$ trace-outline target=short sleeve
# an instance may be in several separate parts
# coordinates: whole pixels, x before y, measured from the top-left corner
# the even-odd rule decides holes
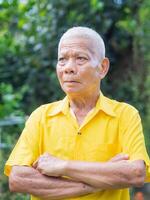
[[[123,114],[121,125],[121,131],[122,137],[121,141],[123,150],[123,153],[127,153],[130,157],[130,160],[142,160],[145,162],[146,166],[146,178],[145,182],[150,182],[150,160],[146,149],[142,126],[141,119],[138,112],[135,108],[129,106],[129,108],[126,108]]]
[[[8,159],[5,165],[4,172],[7,176],[9,176],[12,166],[16,165],[27,166],[31,166],[35,160],[39,157],[39,146],[40,140],[41,124],[40,120],[42,111],[42,106],[41,106],[32,113],[28,119],[25,125],[24,129],[17,142]]]

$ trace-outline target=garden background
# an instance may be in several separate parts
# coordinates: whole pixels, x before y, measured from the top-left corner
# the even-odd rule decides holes
[[[27,116],[39,105],[61,99],[64,95],[60,88],[55,72],[55,68],[57,60],[57,47],[60,37],[69,27],[76,26],[87,26],[92,28],[101,34],[106,44],[106,55],[109,57],[111,65],[109,73],[102,84],[102,90],[105,95],[120,101],[125,101],[133,105],[139,110],[142,120],[146,144],[148,152],[150,153],[150,0],[138,0],[134,1],[130,0],[53,0],[0,0],[0,185],[0,199],[5,200],[21,200],[28,199],[27,195],[11,194],[8,190],[7,178],[3,174],[3,166],[9,154],[20,134]]]

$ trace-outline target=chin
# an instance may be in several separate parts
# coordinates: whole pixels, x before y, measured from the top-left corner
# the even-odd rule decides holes
[[[65,93],[68,94],[80,94],[81,92],[79,89],[75,88],[62,88]]]

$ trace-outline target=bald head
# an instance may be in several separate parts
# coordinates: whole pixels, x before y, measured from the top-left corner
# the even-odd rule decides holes
[[[105,57],[105,46],[103,40],[99,34],[97,32],[90,28],[84,27],[75,27],[68,29],[62,36],[59,43],[58,50],[59,52],[61,45],[65,39],[82,38],[88,41],[86,42],[89,43],[91,50],[95,55],[97,57],[98,61],[102,61]]]

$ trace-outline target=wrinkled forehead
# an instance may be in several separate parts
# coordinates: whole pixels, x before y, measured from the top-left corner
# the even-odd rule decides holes
[[[68,35],[70,36],[63,37],[60,41],[58,48],[58,55],[63,52],[64,52],[68,50],[75,49],[79,51],[83,50],[84,51],[88,51],[91,55],[95,57],[96,56],[97,58],[97,54],[98,54],[96,46],[95,41],[90,38],[89,38],[82,36],[72,36]]]
[[[61,50],[65,47],[66,48],[68,47],[69,48],[73,47],[71,48],[75,47],[75,46],[80,48],[80,47],[84,49],[90,49],[88,50],[93,51],[93,45],[92,41],[87,39],[88,38],[78,37],[65,37],[67,38],[63,38],[60,42],[59,45],[59,49],[57,50]]]

